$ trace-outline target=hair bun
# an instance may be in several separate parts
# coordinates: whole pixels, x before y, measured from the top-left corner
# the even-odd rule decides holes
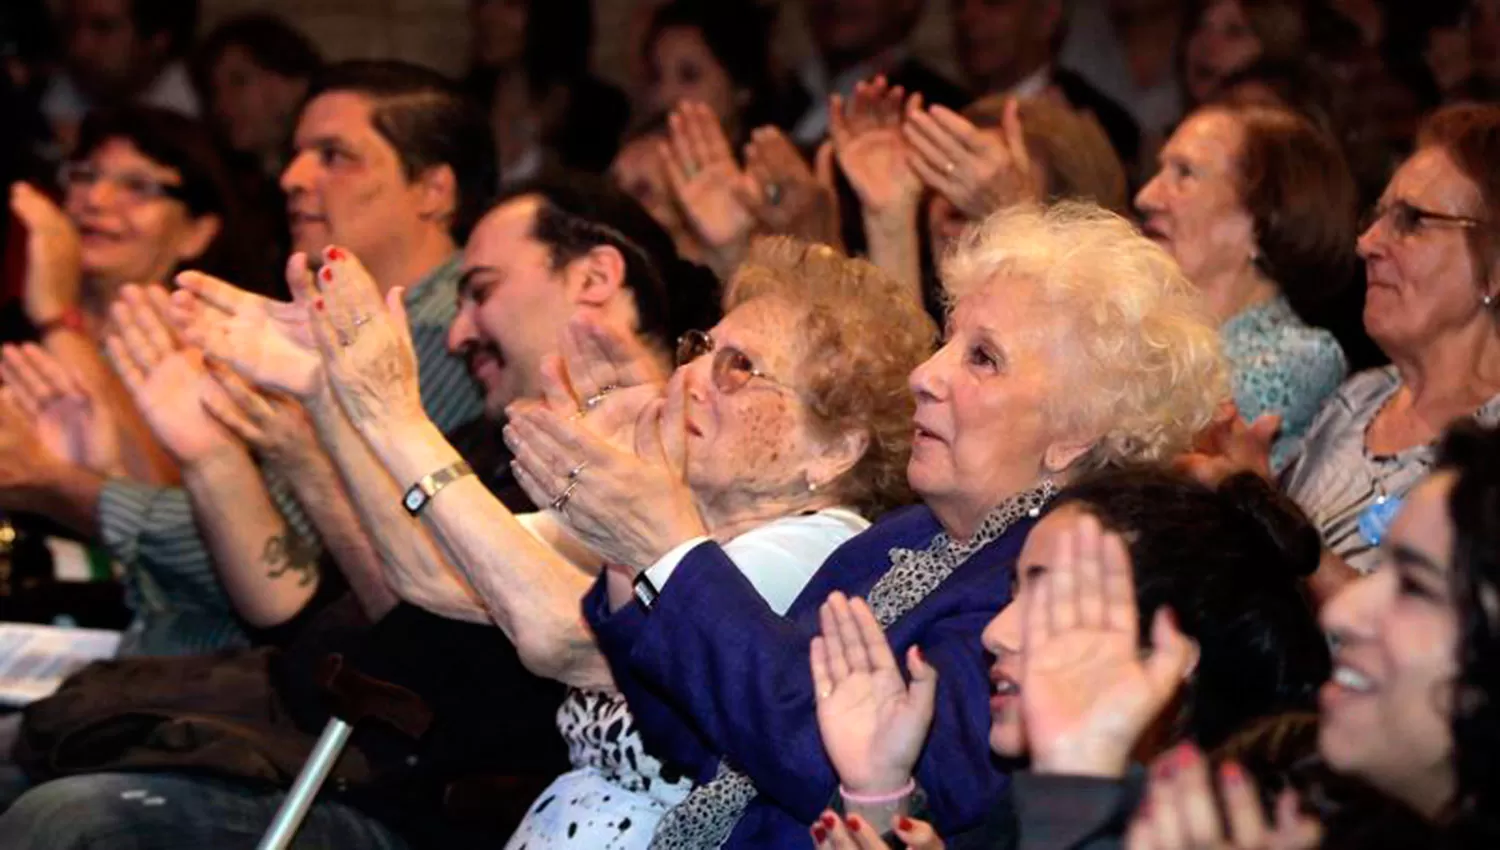
[[[1221,495],[1261,531],[1268,547],[1281,556],[1270,560],[1287,569],[1291,578],[1306,578],[1314,573],[1320,561],[1323,547],[1319,532],[1298,505],[1273,485],[1254,473],[1242,472],[1224,480],[1218,488]]]

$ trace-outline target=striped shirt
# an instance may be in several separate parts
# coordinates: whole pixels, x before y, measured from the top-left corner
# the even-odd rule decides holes
[[[195,654],[249,643],[216,571],[207,546],[195,523],[190,499],[186,489],[155,486],[126,479],[113,479],[104,485],[99,502],[100,536],[113,557],[125,568],[126,595],[137,616],[122,646],[122,654]],[[421,398],[426,413],[444,433],[479,417],[483,401],[462,360],[447,353],[447,332],[456,314],[461,256],[457,252],[404,295],[417,360]],[[295,531],[310,540],[317,535],[295,499],[289,483],[267,475],[266,482],[273,501]]]

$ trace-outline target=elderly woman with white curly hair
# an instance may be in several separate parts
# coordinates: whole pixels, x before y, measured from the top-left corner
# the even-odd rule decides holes
[[[999,213],[964,234],[941,269],[950,305],[946,343],[909,378],[916,401],[908,481],[923,502],[890,514],[828,556],[783,618],[771,612],[720,547],[665,493],[635,500],[573,500],[565,516],[613,566],[584,599],[584,611],[646,738],[701,784],[659,824],[652,847],[776,847],[806,841],[806,827],[841,787],[821,741],[806,648],[845,595],[866,596],[896,652],[915,668],[940,670],[937,716],[915,772],[938,828],[952,834],[974,826],[1007,792],[1007,778],[987,753],[989,681],[979,634],[1010,598],[1014,564],[1030,525],[1057,490],[1083,471],[1173,457],[1207,424],[1228,390],[1216,332],[1174,262],[1123,219],[1090,205],[1067,203],[1044,210],[1024,206]],[[542,430],[561,437],[519,452],[535,499],[559,492],[594,438],[562,417],[540,411]],[[909,774],[898,766],[872,763],[843,776],[843,793],[860,802],[903,794]],[[629,580],[634,597],[618,592]]]

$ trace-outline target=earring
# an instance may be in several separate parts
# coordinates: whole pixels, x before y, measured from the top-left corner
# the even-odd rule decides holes
[[[808,493],[816,493],[818,488],[818,484],[809,477],[808,484]]]
[[[1495,302],[1495,297],[1492,295],[1487,293],[1481,297],[1482,306],[1489,308],[1493,307]]]

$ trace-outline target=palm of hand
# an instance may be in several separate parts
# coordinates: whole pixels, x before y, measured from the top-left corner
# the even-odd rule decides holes
[[[738,178],[738,172],[728,164],[709,165],[694,178],[682,187],[681,195],[682,205],[702,239],[712,246],[728,245],[743,237],[752,226],[752,215],[735,196],[734,188]]]
[[[109,413],[90,399],[69,397],[54,401],[43,410],[37,424],[37,436],[48,450],[72,463],[97,471],[108,471],[118,464],[120,457],[118,433]]]
[[[890,790],[906,778],[917,761],[928,730],[929,712],[915,704],[899,671],[893,668],[871,672],[852,672],[835,686],[829,696],[819,699],[817,712],[825,748],[844,784],[852,789]]]
[[[257,314],[237,315],[230,318],[223,324],[222,339],[225,350],[222,355],[256,383],[305,399],[316,392],[322,377],[322,364],[304,317],[278,316],[276,311],[266,310]]]
[[[885,209],[919,194],[921,186],[917,177],[907,164],[905,147],[897,128],[873,128],[860,134],[838,152],[839,162],[863,204],[873,209]]]
[[[1027,652],[1023,677],[1022,712],[1033,761],[1041,765],[1053,757],[1085,751],[1093,752],[1116,741],[1131,742],[1172,694],[1159,694],[1142,664],[1133,635],[1122,633],[1074,633],[1056,636],[1044,646]],[[1129,753],[1112,754],[1126,759]]]
[[[228,433],[206,410],[201,401],[202,392],[212,382],[195,351],[178,350],[170,353],[152,368],[141,390],[138,404],[149,425],[169,450],[181,459],[198,457],[232,439]]]

